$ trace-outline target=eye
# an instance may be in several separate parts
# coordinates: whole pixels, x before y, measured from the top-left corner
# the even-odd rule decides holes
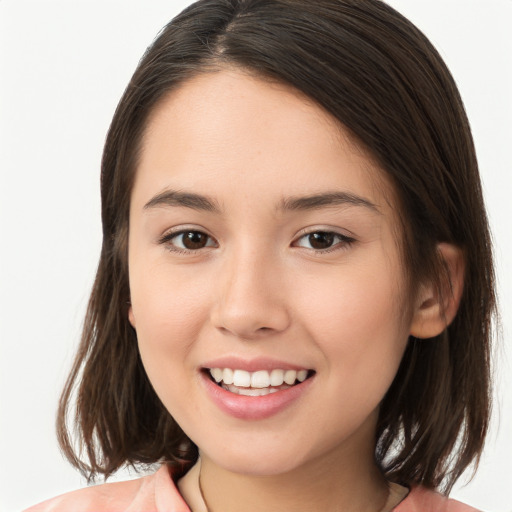
[[[205,233],[197,230],[183,230],[165,235],[160,241],[160,243],[168,245],[171,250],[182,251],[196,251],[208,247],[216,247],[216,243],[214,239]]]
[[[300,237],[294,244],[297,246],[318,251],[327,251],[331,249],[337,248],[337,246],[344,246],[352,244],[355,240],[352,238],[335,232],[323,231],[314,231],[306,234]]]

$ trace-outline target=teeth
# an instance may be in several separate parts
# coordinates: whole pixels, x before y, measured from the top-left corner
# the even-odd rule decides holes
[[[252,396],[260,396],[267,393],[267,391],[274,392],[273,388],[285,385],[288,387],[293,385],[297,382],[302,382],[307,378],[308,370],[302,369],[297,371],[291,370],[273,369],[270,373],[265,370],[261,370],[254,372],[250,372],[238,369],[222,368],[213,368],[209,370],[215,382],[220,383],[232,392],[241,389],[243,393]],[[257,393],[253,390],[266,390],[265,393]]]
[[[297,376],[297,372],[294,370],[287,370],[284,375],[284,382],[289,385],[290,385],[294,384]]]
[[[306,378],[308,373],[307,370],[299,370],[297,373],[297,379],[299,382],[303,382]]]
[[[248,371],[238,370],[234,370],[233,379],[233,384],[238,387],[250,387],[251,383],[251,375]]]
[[[270,384],[273,386],[279,386],[283,384],[284,380],[284,371],[279,369],[275,369],[271,371],[270,378]]]
[[[215,368],[211,370],[211,374],[215,381],[218,383],[223,380],[223,370],[219,368]]]
[[[269,388],[271,379],[267,371],[261,370],[263,371],[258,371],[253,373],[250,378],[252,388]]]
[[[273,388],[269,387],[265,388],[249,388],[237,387],[234,385],[223,385],[224,388],[233,393],[245,396],[263,396],[277,392],[286,389],[290,388],[292,386],[284,385],[278,388]]]
[[[229,384],[228,385],[233,383],[233,370],[227,368],[222,371],[222,379],[225,384]]]

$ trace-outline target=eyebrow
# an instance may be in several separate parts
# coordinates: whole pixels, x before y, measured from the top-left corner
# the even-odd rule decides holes
[[[364,207],[371,210],[376,213],[381,213],[378,207],[373,203],[367,199],[352,193],[336,191],[316,194],[307,196],[303,196],[284,198],[278,207],[279,211],[302,211],[313,210],[331,206],[342,206],[347,205],[351,206]],[[190,192],[173,190],[166,190],[151,198],[144,206],[144,210],[165,206],[190,208],[196,210],[217,213],[221,213],[221,208],[215,200],[207,196]]]
[[[220,213],[221,209],[216,201],[206,196],[194,193],[172,190],[167,190],[158,194],[144,205],[144,210],[165,206],[174,206],[190,208],[195,210],[206,211],[216,213]]]
[[[381,213],[377,205],[362,197],[352,193],[334,191],[307,196],[293,197],[283,199],[279,209],[287,211],[293,211],[312,210],[332,206],[342,206],[347,205],[351,206],[364,207],[369,209],[376,213]]]

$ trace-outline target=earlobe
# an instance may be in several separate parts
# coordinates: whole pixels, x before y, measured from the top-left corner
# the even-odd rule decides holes
[[[132,305],[130,304],[128,312],[128,318],[131,325],[135,330],[136,327],[136,323]]]
[[[454,319],[458,309],[462,295],[464,283],[464,275],[465,265],[463,251],[452,244],[442,243],[436,247],[445,266],[446,273],[439,284],[434,281],[420,286],[411,326],[410,333],[414,337],[422,339],[431,338],[442,333],[445,329]]]

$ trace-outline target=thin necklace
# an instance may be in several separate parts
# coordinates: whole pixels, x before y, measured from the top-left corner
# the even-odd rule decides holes
[[[201,483],[201,472],[199,472],[198,481],[198,483],[200,495],[202,499],[207,512],[212,512],[208,505],[208,504],[204,495],[203,489]],[[383,510],[386,508],[387,502],[389,500],[386,499],[383,506],[382,507],[378,512],[392,512],[392,511],[395,507],[394,505],[389,511]],[[388,496],[389,498],[390,491],[388,491]]]
[[[198,481],[200,494],[207,512],[212,512],[209,507],[205,498],[201,483],[201,472],[199,472]]]

